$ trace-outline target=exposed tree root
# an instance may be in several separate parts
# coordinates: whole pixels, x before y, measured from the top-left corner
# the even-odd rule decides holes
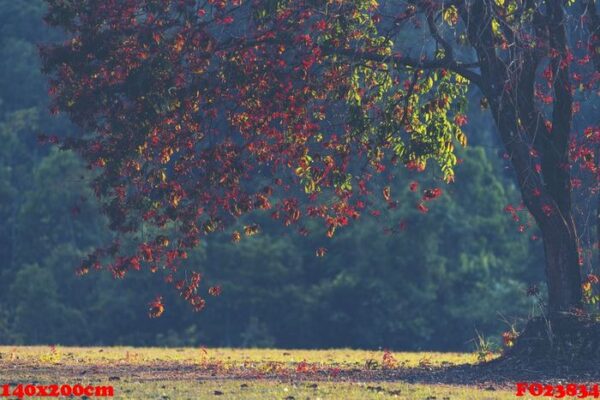
[[[516,341],[515,346],[508,350],[504,356],[497,360],[498,364],[526,367],[531,367],[547,369],[567,369],[573,371],[579,370],[583,371],[600,367],[600,322],[588,316],[578,316],[571,314],[562,314],[549,319],[540,317],[530,320],[524,331]]]

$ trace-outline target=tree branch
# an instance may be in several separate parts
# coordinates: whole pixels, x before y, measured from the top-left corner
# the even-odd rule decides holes
[[[419,60],[414,58],[397,55],[382,55],[370,52],[366,52],[350,49],[346,49],[329,46],[321,46],[326,53],[339,55],[360,60],[365,60],[379,62],[392,62],[398,65],[406,66],[419,69],[448,69],[460,75],[478,85],[482,84],[480,75],[469,68],[479,67],[479,63],[461,63],[445,58],[437,60]]]

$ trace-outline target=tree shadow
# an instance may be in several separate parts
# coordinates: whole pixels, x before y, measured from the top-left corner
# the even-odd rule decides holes
[[[463,385],[472,385],[487,388],[491,390],[502,387],[509,387],[513,388],[516,382],[538,382],[546,384],[559,383],[566,384],[570,383],[581,384],[597,383],[600,379],[600,373],[598,361],[594,367],[593,362],[576,366],[551,362],[541,363],[523,363],[518,360],[502,359],[503,358],[486,363],[471,365],[467,364],[442,367],[424,367],[401,369],[397,370],[387,378],[411,383],[432,384]]]

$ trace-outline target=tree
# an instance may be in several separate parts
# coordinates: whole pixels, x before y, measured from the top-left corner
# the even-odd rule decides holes
[[[48,98],[35,43],[61,38],[41,22],[45,9],[43,0],[32,0],[25,5],[0,0],[1,57],[12,60],[0,66],[0,137],[3,144],[0,150],[0,258],[0,342],[5,343],[38,344],[200,346],[275,345],[286,348],[348,346],[363,348],[389,348],[466,350],[475,328],[487,335],[497,335],[506,327],[496,314],[497,309],[510,316],[526,316],[529,307],[523,294],[525,282],[539,281],[539,259],[526,252],[528,237],[512,233],[518,227],[503,215],[502,205],[516,202],[514,190],[500,191],[500,181],[492,185],[496,190],[487,190],[499,165],[489,168],[485,157],[481,158],[477,143],[489,142],[492,132],[478,133],[457,172],[457,181],[425,219],[413,206],[419,195],[405,186],[412,174],[404,171],[390,187],[402,203],[382,215],[345,229],[327,244],[328,256],[315,259],[315,249],[324,246],[318,234],[308,239],[292,234],[264,215],[261,219],[262,234],[239,244],[229,243],[226,233],[214,236],[188,255],[187,264],[201,267],[206,278],[203,285],[220,284],[225,295],[200,315],[190,313],[176,293],[165,292],[161,275],[133,274],[126,280],[112,280],[109,274],[97,274],[81,279],[73,274],[73,267],[94,247],[110,239],[87,184],[88,173],[73,153],[39,147],[36,137],[41,129],[59,134],[71,131],[64,118],[49,118],[46,111]],[[163,293],[167,312],[159,319],[148,319],[144,313],[145,303],[138,299],[148,293]],[[411,229],[384,236],[382,222],[407,221]],[[42,331],[27,318],[57,316],[49,328]],[[471,129],[490,124],[476,121],[477,111],[469,115]],[[414,246],[406,237],[419,237],[431,246]],[[421,280],[411,275],[416,267],[424,273]],[[457,234],[463,238],[459,247],[450,239]],[[382,239],[365,249],[364,245],[374,237]],[[435,187],[436,183],[424,181],[421,187]],[[386,207],[385,199],[378,199],[380,209]],[[76,328],[64,321],[75,318]],[[472,211],[484,203],[487,210]],[[282,316],[280,304],[288,305]],[[435,262],[438,268],[423,268]],[[538,243],[531,241],[530,245],[537,250]],[[330,333],[341,331],[344,337]]]
[[[376,0],[342,1],[209,1],[205,5],[191,0],[103,2],[49,0],[48,22],[67,31],[69,41],[42,49],[46,72],[50,75],[55,111],[65,112],[86,132],[63,140],[62,146],[77,151],[98,174],[93,184],[114,229],[127,239],[92,254],[81,267],[83,272],[105,263],[117,278],[132,269],[164,267],[167,277],[198,310],[206,303],[198,293],[199,275],[181,279],[178,261],[206,235],[233,225],[241,216],[255,210],[268,210],[286,225],[297,225],[304,233],[303,216],[324,219],[328,237],[363,213],[375,213],[373,195],[382,196],[391,208],[397,205],[387,183],[399,163],[419,172],[435,162],[444,181],[454,180],[455,144],[466,145],[465,122],[469,87],[476,87],[482,96],[481,105],[489,109],[516,175],[523,201],[539,226],[544,243],[550,315],[582,309],[582,273],[580,267],[580,245],[571,202],[571,166],[577,98],[594,92],[599,78],[592,65],[600,50],[595,1],[568,0],[459,0],[442,2],[415,0],[380,6]],[[426,202],[441,195],[440,189],[424,190],[419,210],[427,212]],[[583,121],[586,137],[596,141],[599,133],[595,122]],[[249,222],[244,228],[245,235],[255,234],[260,227]],[[142,233],[152,226],[162,230],[150,239]],[[231,237],[237,241],[242,234],[235,230]]]

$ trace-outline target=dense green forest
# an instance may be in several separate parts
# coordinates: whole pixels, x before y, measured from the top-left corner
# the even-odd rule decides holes
[[[410,190],[411,175],[404,171],[392,189],[400,201],[398,208],[386,210],[383,215],[363,218],[330,240],[319,234],[306,237],[268,224],[262,233],[233,245],[226,235],[214,236],[189,257],[189,262],[200,267],[209,283],[222,285],[223,295],[210,301],[204,312],[195,313],[158,278],[132,274],[122,281],[101,270],[80,278],[73,273],[78,263],[94,246],[108,241],[112,237],[87,185],[88,172],[73,154],[37,143],[38,134],[62,134],[73,128],[65,120],[48,115],[47,90],[39,66],[37,42],[61,39],[42,24],[44,10],[42,0],[18,1],[0,0],[0,227],[0,344],[24,343],[97,344],[318,347],[338,347],[455,350],[469,348],[476,331],[496,337],[518,318],[526,317],[535,306],[534,299],[526,297],[527,284],[543,282],[543,253],[533,227],[519,233],[520,227],[504,209],[521,201],[499,156],[503,153],[492,139],[491,122],[478,110],[472,110],[469,127],[475,139],[458,169],[456,183],[442,187],[446,195],[430,204],[427,216],[415,208],[418,195]],[[168,308],[161,319],[149,319],[147,313],[148,293],[163,294]],[[315,250],[324,245],[328,250],[324,257],[316,257]],[[429,183],[439,185],[432,176]]]

